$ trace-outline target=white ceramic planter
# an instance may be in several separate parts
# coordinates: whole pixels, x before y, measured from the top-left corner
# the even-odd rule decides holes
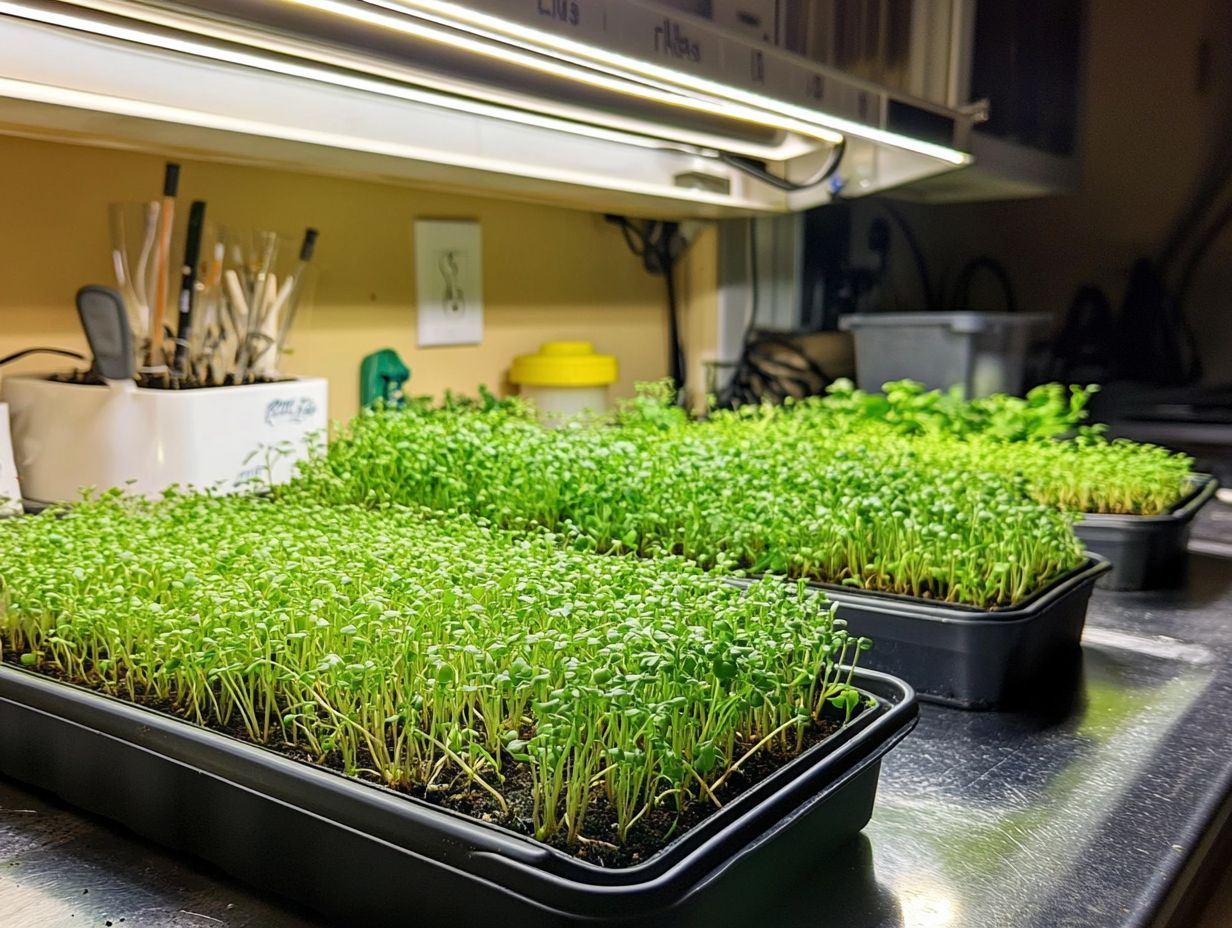
[[[137,388],[134,384],[99,386],[60,383],[35,376],[6,377],[0,387],[0,395],[9,404],[14,454],[23,497],[39,504],[79,499],[82,488],[105,489],[118,486],[134,493],[155,497],[172,484],[234,492],[256,480],[284,483],[291,476],[295,463],[306,455],[313,434],[323,435],[327,426],[327,380],[312,378],[275,383],[174,391]]]

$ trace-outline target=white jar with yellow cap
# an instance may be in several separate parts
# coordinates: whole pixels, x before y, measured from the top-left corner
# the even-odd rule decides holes
[[[534,403],[541,421],[550,425],[559,424],[569,418],[588,413],[603,413],[609,409],[609,387],[618,379],[618,365],[615,357],[596,353],[592,343],[584,341],[555,341],[542,344],[538,353],[516,356],[510,371],[510,381],[519,387],[520,394]]]

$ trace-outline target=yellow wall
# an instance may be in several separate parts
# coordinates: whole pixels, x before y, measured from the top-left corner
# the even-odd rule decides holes
[[[627,249],[618,230],[599,214],[247,167],[183,161],[180,200],[206,199],[210,218],[240,228],[272,228],[297,236],[310,224],[320,229],[314,303],[301,311],[285,372],[326,375],[330,380],[332,418],[348,418],[358,407],[358,362],[368,351],[393,347],[413,369],[412,392],[438,394],[447,388],[473,393],[479,383],[502,388],[511,358],[553,338],[586,339],[619,358],[622,376],[613,394],[630,395],[635,381],[664,377],[668,366],[664,281],[647,274]],[[0,355],[39,343],[85,350],[72,302],[76,288],[87,282],[113,283],[107,222],[107,203],[148,199],[160,193],[163,159],[150,155],[0,137]],[[416,218],[473,218],[482,222],[485,330],[480,346],[417,349],[412,228]],[[713,230],[689,251],[681,271],[686,298],[697,306],[686,331],[704,339],[707,325],[697,314],[713,307]],[[2,373],[56,369],[57,360],[47,357],[11,364]]]

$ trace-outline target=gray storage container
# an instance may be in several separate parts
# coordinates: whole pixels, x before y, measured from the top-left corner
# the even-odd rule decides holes
[[[916,380],[931,389],[944,389],[961,384],[968,398],[1001,392],[1018,393],[1022,386],[1024,364],[1030,336],[1051,321],[1046,313],[1030,313],[956,311],[942,312],[863,313],[841,317],[839,327],[854,334],[858,387],[869,392],[879,392],[885,382],[904,379]]]

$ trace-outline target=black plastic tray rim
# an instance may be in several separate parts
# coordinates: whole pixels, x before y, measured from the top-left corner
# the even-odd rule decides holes
[[[1219,488],[1219,480],[1212,475],[1203,473],[1194,473],[1188,478],[1193,488],[1177,500],[1166,512],[1152,515],[1107,513],[1082,513],[1076,528],[1087,527],[1104,527],[1127,531],[1139,530],[1148,531],[1162,524],[1191,521],[1210,500]]]
[[[1009,606],[987,608],[891,593],[806,581],[807,589],[825,594],[828,600],[840,604],[857,604],[862,608],[887,614],[907,615],[935,621],[998,625],[1030,621],[1054,603],[1069,595],[1074,589],[1112,569],[1112,564],[1101,556],[1088,552],[1084,563],[1063,574],[1019,602]],[[740,586],[747,586],[757,578],[732,577],[727,581]],[[800,581],[784,576],[783,583],[796,583]],[[778,575],[763,574],[758,577]]]
[[[123,700],[13,666],[0,664],[0,704],[8,703],[49,723],[66,722],[84,736],[108,739],[314,817],[324,817],[412,855],[431,860],[545,911],[590,913],[596,899],[635,913],[673,905],[708,883],[783,828],[872,767],[914,727],[919,708],[914,690],[902,680],[876,671],[855,669],[853,682],[876,703],[840,730],[759,782],[647,860],[631,867],[606,868],[578,859],[512,831],[343,774]],[[13,764],[0,755],[0,771],[12,774]]]

